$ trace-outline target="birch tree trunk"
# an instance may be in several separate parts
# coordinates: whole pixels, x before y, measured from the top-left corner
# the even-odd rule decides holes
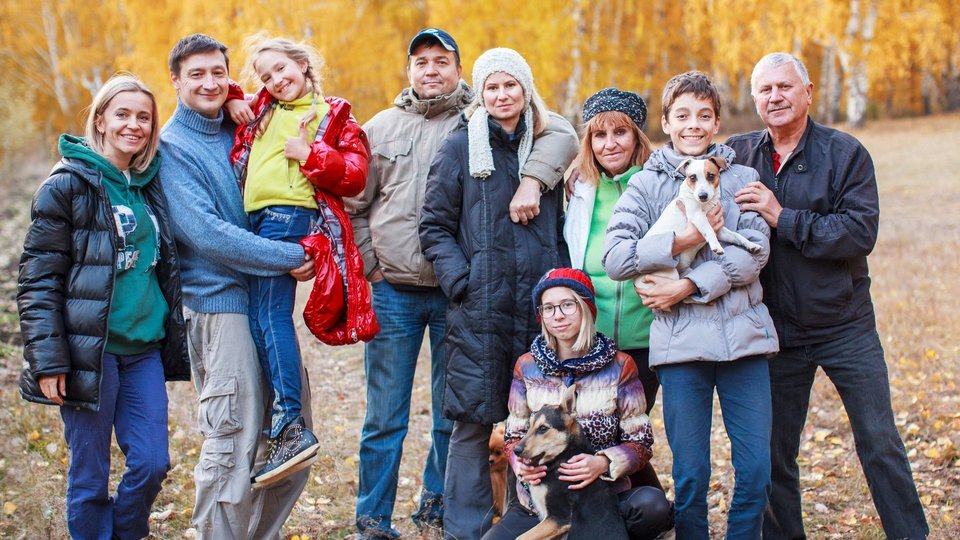
[[[842,91],[842,79],[837,57],[837,46],[834,39],[830,44],[825,47],[822,65],[818,109],[818,115],[822,122],[829,124],[835,124],[840,116],[840,99]]]
[[[53,11],[49,1],[42,1],[41,6],[41,17],[46,48],[44,52],[49,66],[54,92],[54,96],[62,114],[67,115],[71,113],[70,103],[67,96],[66,83],[60,69],[60,57],[58,45],[58,25],[56,15]]]
[[[851,11],[844,35],[844,46],[837,51],[845,73],[846,99],[846,110],[847,122],[853,127],[862,127],[866,116],[869,82],[867,60],[875,30],[875,24],[878,12],[875,2],[868,0],[865,14],[861,15],[862,6],[860,0],[850,0]]]
[[[569,120],[574,121],[579,111],[579,104],[577,98],[577,91],[582,81],[582,56],[581,47],[587,31],[580,0],[574,0],[571,15],[574,31],[571,47],[571,72],[568,78],[563,101],[560,107],[560,113]]]

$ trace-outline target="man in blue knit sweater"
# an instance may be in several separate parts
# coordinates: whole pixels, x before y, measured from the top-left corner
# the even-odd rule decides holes
[[[198,539],[279,538],[279,531],[308,480],[309,468],[262,489],[252,490],[250,478],[267,456],[261,430],[269,421],[269,404],[264,401],[265,387],[249,320],[249,276],[271,276],[289,273],[301,281],[313,277],[313,263],[298,244],[267,240],[250,232],[241,194],[228,157],[232,145],[234,128],[221,111],[228,92],[228,60],[225,46],[206,35],[196,34],[181,39],[169,55],[170,76],[178,95],[177,109],[160,134],[163,159],[161,177],[172,219],[181,266],[185,318],[192,371],[199,396],[198,427],[205,438],[195,472],[196,502],[192,517]],[[302,386],[305,422],[311,425],[309,385]]]

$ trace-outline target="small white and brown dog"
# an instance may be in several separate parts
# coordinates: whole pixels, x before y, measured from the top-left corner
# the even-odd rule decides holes
[[[689,268],[700,249],[707,243],[713,252],[721,256],[724,252],[721,242],[741,246],[752,254],[757,252],[762,248],[740,234],[725,227],[721,228],[719,233],[715,233],[708,220],[707,213],[720,203],[720,172],[727,169],[727,162],[722,158],[714,156],[704,159],[689,158],[680,163],[676,170],[684,174],[678,197],[669,203],[661,215],[648,231],[647,235],[670,232],[681,233],[687,226],[688,221],[694,225],[704,238],[704,242],[679,253],[677,267],[650,273],[678,280],[680,274]],[[640,289],[646,288],[651,285],[643,281],[648,273],[634,279],[635,286]],[[676,204],[679,199],[683,204],[684,211]]]

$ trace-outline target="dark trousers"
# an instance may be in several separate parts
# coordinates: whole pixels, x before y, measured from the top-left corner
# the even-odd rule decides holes
[[[618,495],[620,512],[623,517],[631,540],[647,540],[655,538],[662,532],[670,529],[673,523],[672,510],[662,491],[656,488],[644,486],[626,491]],[[513,500],[501,520],[483,536],[482,540],[512,540],[536,526],[540,521],[536,514],[525,508],[518,501]]]
[[[660,385],[658,377],[649,366],[649,348],[644,348],[623,350],[632,357],[638,370],[638,375],[643,387],[646,404],[645,412],[649,415],[655,404],[657,395]],[[641,486],[653,486],[663,491],[662,485],[651,462],[649,462],[631,476],[634,485]]]
[[[822,368],[838,391],[851,424],[858,456],[885,533],[891,539],[924,539],[929,531],[902,442],[894,422],[886,364],[878,334],[874,331],[853,333],[824,343],[783,349],[769,364],[773,415],[771,446],[771,466],[772,488],[763,528],[764,539],[805,538],[797,460],[801,434],[806,418],[811,390],[818,366]]]

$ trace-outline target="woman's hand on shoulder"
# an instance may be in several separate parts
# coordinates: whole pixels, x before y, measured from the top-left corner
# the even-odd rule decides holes
[[[58,405],[63,405],[63,398],[65,395],[65,374],[56,374],[58,375],[40,376],[38,382],[40,389],[44,396],[53,401]]]
[[[585,488],[609,470],[609,460],[606,456],[589,454],[579,454],[559,466],[559,479],[565,481],[574,483],[568,487],[575,490]]]

